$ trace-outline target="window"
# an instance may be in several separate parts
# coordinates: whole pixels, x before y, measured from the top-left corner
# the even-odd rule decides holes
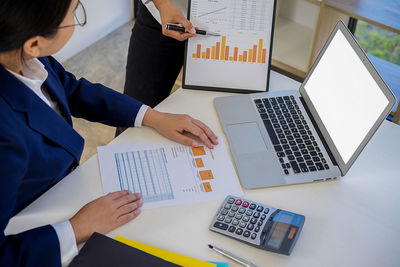
[[[363,21],[358,20],[355,32],[355,36],[358,41],[366,53],[385,60],[400,66],[400,35],[396,33],[386,30]]]

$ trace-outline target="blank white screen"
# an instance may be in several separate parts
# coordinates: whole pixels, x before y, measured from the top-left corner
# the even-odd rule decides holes
[[[346,39],[342,32],[339,29],[314,71],[304,87],[309,97],[328,132],[345,164],[347,163],[385,108],[389,102],[371,75]]]

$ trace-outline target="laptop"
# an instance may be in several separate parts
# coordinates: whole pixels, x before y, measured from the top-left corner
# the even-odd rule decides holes
[[[339,21],[316,60],[299,90],[290,90],[249,94],[215,98],[214,103],[219,118],[230,145],[231,151],[242,185],[248,189],[325,180],[344,176],[395,104],[396,99],[343,22]]]

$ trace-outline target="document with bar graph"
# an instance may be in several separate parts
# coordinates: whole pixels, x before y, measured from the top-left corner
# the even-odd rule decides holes
[[[227,149],[222,141],[212,151],[203,145],[196,147],[188,147],[180,144],[138,143],[98,147],[98,156],[104,193],[122,190],[128,190],[141,193],[145,204],[143,208],[154,208],[164,206],[219,199],[223,199],[227,194],[238,195],[243,194],[235,171],[229,157]]]
[[[186,47],[183,84],[183,88],[202,89],[211,88],[215,90],[230,91],[267,91],[272,43],[272,38],[275,0],[190,0],[188,16],[193,25],[201,29],[219,33],[220,36],[199,35],[188,40]]]

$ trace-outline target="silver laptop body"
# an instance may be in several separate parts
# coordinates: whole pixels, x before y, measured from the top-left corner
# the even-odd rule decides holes
[[[324,180],[335,178],[345,175],[360,153],[395,104],[395,98],[345,25],[340,21],[333,31],[299,90],[293,90],[259,93],[216,98],[214,102],[219,118],[229,142],[232,155],[243,186],[249,189],[263,187]],[[335,76],[336,73],[354,63],[352,75],[346,72]],[[351,102],[357,108],[372,112],[366,115],[362,110],[353,109]],[[343,51],[343,54],[332,56],[333,51]],[[338,84],[337,94],[332,89],[333,84]],[[358,117],[369,116],[359,121]],[[363,106],[372,101],[373,105]]]

